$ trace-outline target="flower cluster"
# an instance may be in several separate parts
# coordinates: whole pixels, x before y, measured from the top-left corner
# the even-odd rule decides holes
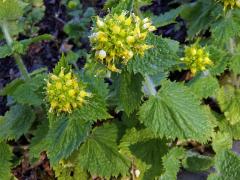
[[[213,65],[213,63],[209,57],[209,55],[206,51],[205,48],[200,47],[200,46],[195,44],[195,45],[190,46],[185,48],[185,57],[180,59],[187,65],[187,67],[191,70],[192,74],[196,74],[197,71],[204,71],[208,65]]]
[[[133,14],[128,14],[127,12],[123,12],[119,15],[115,14],[109,14],[103,19],[97,16],[96,22],[96,26],[92,30],[92,34],[90,37],[90,41],[94,51],[95,51],[95,58],[107,66],[109,70],[116,72],[121,71],[116,67],[122,64],[126,65],[131,58],[136,54],[144,55],[144,52],[148,49],[152,47],[151,45],[147,45],[145,41],[147,36],[149,32],[156,30],[156,29],[152,24],[149,18],[146,18],[142,20],[137,16]]]
[[[224,7],[224,9],[227,9],[228,7],[233,8],[236,6],[240,8],[240,0],[217,0],[223,3]]]
[[[81,107],[86,100],[84,99],[89,96],[90,98],[91,94],[86,92],[83,87],[81,87],[76,77],[71,71],[67,73],[64,72],[64,68],[62,68],[60,73],[58,75],[52,74],[49,75],[49,78],[47,82],[47,98],[50,104],[50,112],[55,112],[58,114],[62,112],[65,112],[70,113],[76,108]]]

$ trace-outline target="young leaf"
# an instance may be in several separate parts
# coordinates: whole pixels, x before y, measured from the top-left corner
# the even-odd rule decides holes
[[[176,148],[172,148],[162,159],[165,172],[162,174],[159,180],[166,180],[173,179],[177,179],[177,174],[180,169],[180,160],[182,160],[185,156],[185,150],[182,148],[174,147]]]
[[[118,106],[118,109],[123,109],[127,114],[128,115],[138,108],[140,105],[143,94],[142,90],[142,86],[143,76],[142,78],[141,74],[135,74],[125,71],[123,71],[119,76],[119,78],[114,81],[114,86],[116,93],[116,102]]]
[[[0,142],[0,165],[1,163],[0,170],[0,179],[3,180],[7,180],[11,179],[11,165],[10,161],[12,157],[12,153],[9,145],[4,142]]]
[[[215,173],[210,174],[210,175],[208,178],[208,180],[232,180],[239,179],[240,175],[240,157],[236,154],[233,152],[229,150],[224,150],[226,151],[222,151],[216,155],[215,160],[215,166],[217,170],[217,172]]]
[[[116,126],[110,125],[106,125],[102,127],[95,128],[92,133],[88,138],[86,142],[80,147],[79,154],[79,162],[78,162],[83,168],[87,170],[92,174],[102,177],[110,178],[112,176],[116,177],[121,174],[122,175],[126,175],[128,172],[130,163],[118,152],[118,149],[116,141],[117,137],[117,130]]]
[[[5,115],[3,118],[2,122],[0,122],[1,126],[0,127],[0,141],[4,139],[9,140],[15,139],[16,140],[22,135],[28,132],[28,131],[32,124],[35,119],[35,115],[31,107],[27,106],[19,105],[15,105],[11,107],[11,108]]]
[[[140,121],[144,123],[146,127],[150,128],[153,131],[158,135],[173,139],[177,138],[182,139],[192,139],[201,142],[205,142],[208,140],[212,133],[213,128],[211,123],[208,119],[208,115],[200,105],[200,102],[196,99],[194,94],[192,94],[191,90],[181,84],[166,81],[162,83],[162,87],[156,96],[153,96],[140,107],[140,111],[139,113],[140,117]]]
[[[176,53],[176,46],[173,46],[173,48],[169,46],[169,40],[152,34],[150,34],[147,40],[147,43],[154,46],[154,47],[150,49],[145,52],[144,56],[137,55],[133,57],[133,59],[128,63],[127,67],[128,71],[136,73],[140,73],[144,75],[146,74],[151,75],[155,74],[159,72],[163,72],[170,69],[172,66],[177,64],[178,58],[177,54]],[[170,42],[173,43],[174,41]]]
[[[201,155],[197,153],[189,151],[190,152],[187,152],[186,156],[183,161],[182,163],[184,168],[189,171],[194,172],[199,172],[206,171],[211,167],[213,166],[214,162],[212,157]]]

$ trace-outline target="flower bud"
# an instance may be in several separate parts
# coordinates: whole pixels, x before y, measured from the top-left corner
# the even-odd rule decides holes
[[[106,56],[106,52],[104,50],[100,50],[98,54],[98,56],[100,59],[104,59]]]

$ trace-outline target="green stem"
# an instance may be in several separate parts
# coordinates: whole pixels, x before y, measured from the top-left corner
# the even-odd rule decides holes
[[[15,55],[13,55],[15,59],[17,65],[22,75],[25,80],[29,80],[30,78],[30,77],[26,68],[20,55],[16,53],[13,54]],[[2,31],[6,40],[7,43],[10,48],[12,48],[13,41],[9,32],[9,31],[7,23],[2,23],[1,25]]]
[[[147,75],[145,75],[145,81],[144,85],[145,85],[150,95],[151,95],[155,96],[157,93],[156,89],[155,88],[154,84],[150,77]]]

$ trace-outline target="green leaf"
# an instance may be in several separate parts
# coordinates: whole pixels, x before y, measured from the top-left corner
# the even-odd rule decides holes
[[[11,108],[5,115],[3,118],[2,122],[0,122],[1,126],[0,127],[0,141],[4,139],[9,140],[15,139],[16,140],[22,135],[27,133],[30,128],[32,124],[35,119],[35,115],[31,107],[27,106],[19,105],[15,105],[11,107]]]
[[[221,151],[231,149],[232,147],[233,142],[232,137],[229,133],[226,132],[222,133],[223,132],[218,132],[216,133],[215,133],[213,137],[212,144],[213,150],[217,153]]]
[[[7,180],[11,179],[11,165],[10,161],[12,158],[12,153],[9,145],[8,145],[4,142],[0,142],[0,165],[1,163],[0,170],[0,179],[3,180]]]
[[[161,176],[159,180],[168,180],[170,179],[175,180],[173,179],[177,180],[177,174],[180,169],[180,160],[182,160],[185,156],[185,150],[182,148],[176,147],[172,149],[162,158],[164,169],[165,170],[164,172]]]
[[[235,90],[233,86],[228,85],[223,87],[218,91],[217,98],[218,102],[222,111],[223,111],[226,118],[229,123],[233,125],[239,122],[240,122],[240,92],[239,90]]]
[[[168,149],[165,140],[162,140],[157,137],[148,129],[142,129],[138,130],[134,128],[127,130],[124,136],[122,137],[121,142],[119,146],[120,150],[120,153],[128,157],[131,161],[136,169],[136,170],[140,171],[139,179],[153,179],[157,176],[160,176],[163,172],[162,157],[167,153]],[[136,173],[135,176],[137,175]]]
[[[233,72],[235,75],[236,75],[240,74],[240,54],[235,54],[230,60],[230,68]]]
[[[179,59],[176,53],[176,46],[170,47],[169,44],[169,40],[152,34],[150,34],[147,39],[147,44],[155,46],[145,52],[144,56],[137,55],[133,57],[133,59],[128,63],[127,67],[128,71],[136,73],[140,73],[143,75],[147,74],[151,75],[155,74],[159,72],[163,72],[170,69],[174,65],[178,64],[178,59]]]
[[[194,36],[199,34],[207,30],[215,20],[216,18],[215,13],[216,11],[219,15],[221,12],[219,12],[219,8],[214,1],[210,1],[200,0],[193,3],[186,5],[181,13],[181,17],[187,22],[188,31],[188,37],[192,40]]]
[[[192,90],[200,99],[202,98],[206,98],[212,96],[214,96],[219,88],[218,80],[215,78],[211,76],[206,76],[208,77],[197,77],[192,80],[188,83],[188,85]]]
[[[50,114],[49,119],[50,123],[50,127],[49,132],[47,137],[48,147],[48,153],[51,161],[54,165],[60,160],[67,157],[75,150],[79,147],[81,143],[85,140],[91,129],[91,125],[96,121],[111,118],[111,117],[107,112],[106,103],[104,99],[95,95],[93,95],[86,104],[84,104],[81,108],[77,109],[71,114],[67,115],[57,116]],[[58,150],[61,149],[61,151]]]
[[[220,129],[220,131],[224,133],[225,132],[231,135],[232,138],[236,140],[240,140],[240,122],[233,125],[230,124],[229,121],[228,122],[225,118],[221,118],[223,119],[219,120],[218,125]]]
[[[59,163],[58,165],[53,167],[55,174],[56,178],[59,180],[79,180],[79,178],[85,180],[89,179],[87,172],[85,171],[79,166],[67,161],[68,162],[63,163]]]
[[[189,151],[184,159],[182,163],[184,168],[189,171],[194,172],[201,172],[206,171],[212,167],[214,163],[213,158],[208,156],[201,155],[197,153]]]
[[[169,11],[163,14],[161,14],[158,16],[154,16],[152,19],[153,23],[155,27],[161,27],[174,23],[176,23],[176,19],[183,10],[184,8],[184,6],[181,6],[177,8]]]
[[[41,124],[37,126],[37,129],[33,134],[34,137],[31,139],[31,143],[29,149],[30,162],[31,161],[33,163],[37,160],[38,160],[41,153],[42,152],[47,149],[47,147],[45,139],[48,133],[49,129],[49,123],[46,116],[41,120]]]
[[[6,56],[11,56],[12,55],[12,51],[10,47],[7,45],[3,45],[1,46],[0,47],[0,59],[3,58],[8,57]]]
[[[213,24],[211,29],[213,41],[214,40],[218,46],[224,45],[225,44],[229,42],[230,38],[232,38],[236,37],[240,35],[240,13],[237,9],[235,10],[228,11],[226,15],[218,20],[217,22]]]
[[[166,81],[162,83],[162,87],[156,96],[152,96],[140,107],[140,111],[139,113],[140,117],[140,121],[145,124],[145,126],[149,128],[158,135],[173,139],[177,138],[185,140],[190,139],[195,140],[201,142],[205,142],[208,140],[212,133],[213,128],[211,123],[206,112],[200,105],[200,103],[192,93],[190,89],[181,84]]]
[[[14,91],[9,93],[8,95],[12,96],[18,103],[23,104],[30,105],[34,105],[38,106],[42,104],[44,99],[44,95],[43,90],[44,87],[46,82],[45,81],[46,75],[44,74],[39,74],[22,84],[18,85]]]
[[[23,13],[23,10],[20,4],[20,1],[16,0],[7,0],[5,1],[1,0],[0,3],[0,24],[3,21],[14,21],[21,17]]]
[[[217,154],[215,158],[215,165],[217,172],[215,173],[210,174],[210,175],[208,178],[208,180],[234,180],[239,179],[240,175],[240,157],[236,154],[233,152],[229,150],[225,150],[227,151],[223,151]]]
[[[151,0],[107,0],[107,2],[105,2],[105,6],[104,7],[105,9],[110,8],[111,8],[111,13],[115,13],[119,14],[124,10],[130,11],[133,10],[138,11],[142,6],[149,5],[151,4]]]
[[[116,102],[119,110],[123,109],[126,113],[128,115],[129,115],[140,106],[141,101],[143,94],[142,90],[142,86],[143,76],[142,78],[141,74],[135,74],[125,71],[124,71],[119,75],[118,79],[115,80],[113,85],[115,89]]]
[[[61,71],[62,68],[64,68],[65,72],[66,72],[70,71],[71,67],[71,65],[69,65],[69,63],[65,57],[63,53],[60,59],[57,64],[53,70],[53,74],[54,74],[58,75]]]
[[[80,145],[86,138],[90,132],[92,123],[91,122],[87,122],[82,116],[87,116],[78,112],[73,112],[72,114],[67,117],[65,116],[59,117],[52,115],[51,114],[50,121],[52,123],[49,130],[48,134],[46,138],[47,148],[47,153],[49,157],[52,164],[55,165],[62,159],[64,158],[68,158],[74,150],[76,150]],[[90,111],[88,114],[91,113]]]
[[[24,83],[24,80],[20,79],[16,79],[7,84],[4,88],[0,90],[0,96],[5,96],[9,94],[9,95],[12,94],[13,94],[13,93],[17,88],[18,86]]]
[[[79,154],[79,164],[81,164],[83,168],[87,170],[92,174],[102,177],[110,178],[112,176],[116,177],[120,174],[124,176],[124,175],[128,174],[128,172],[130,164],[118,151],[118,149],[116,141],[117,137],[117,130],[116,126],[110,125],[106,125],[102,127],[95,128],[92,133],[88,138],[86,142],[80,147]]]
[[[222,49],[217,46],[215,46],[211,45],[207,47],[207,49],[209,52],[210,58],[213,62],[214,65],[209,69],[212,76],[217,75],[219,75],[224,72],[227,67],[229,62],[229,58],[227,57],[227,53],[225,49]]]

